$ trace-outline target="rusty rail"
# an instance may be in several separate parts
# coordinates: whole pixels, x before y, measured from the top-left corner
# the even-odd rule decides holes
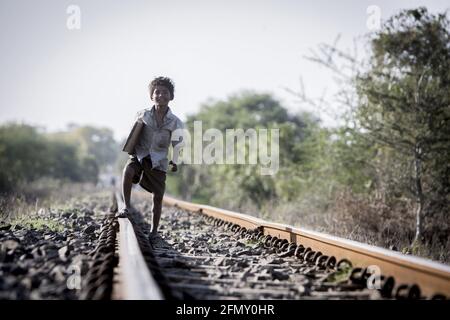
[[[347,259],[351,261],[353,266],[364,268],[371,266],[378,266],[383,276],[395,278],[396,282],[401,284],[418,285],[425,296],[431,296],[440,294],[450,297],[450,267],[425,259],[406,255],[389,250],[308,230],[282,224],[267,222],[263,220],[243,214],[206,205],[201,205],[179,200],[168,196],[164,196],[164,204],[171,206],[176,206],[192,212],[201,212],[206,215],[239,225],[247,229],[254,229],[259,228],[264,234],[281,239],[285,239],[292,243],[310,247],[314,250],[329,256],[333,256],[337,259]]]
[[[143,257],[134,231],[133,226],[128,218],[119,218],[118,250],[119,254],[119,263],[116,271],[117,275],[117,282],[115,286],[113,297],[116,299],[133,300],[163,300],[163,295],[159,287],[150,272]],[[123,202],[120,195],[116,193],[118,208],[123,208]]]

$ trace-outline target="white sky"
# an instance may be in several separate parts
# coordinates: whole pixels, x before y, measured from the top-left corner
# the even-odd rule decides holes
[[[341,45],[350,47],[353,39],[369,32],[366,23],[368,16],[366,10],[369,5],[380,6],[382,20],[401,9],[424,5],[433,13],[445,11],[449,6],[447,1],[357,1],[291,1],[285,0],[261,1],[179,1],[59,0],[24,1],[20,0],[0,0],[0,122],[19,121],[44,126],[50,130],[63,129],[70,122],[111,127],[118,139],[127,134],[136,111],[151,105],[147,89],[148,82],[156,76],[163,75],[173,78],[176,85],[175,99],[170,106],[181,119],[198,110],[200,104],[211,98],[222,99],[242,89],[270,92],[292,111],[298,110],[298,106],[284,88],[297,89],[299,76],[303,78],[307,93],[318,97],[325,88],[333,88],[333,82],[329,73],[302,57],[321,43],[331,43],[341,33]],[[67,7],[72,4],[81,8],[81,30],[70,30],[66,27]],[[324,117],[325,124],[332,123]]]

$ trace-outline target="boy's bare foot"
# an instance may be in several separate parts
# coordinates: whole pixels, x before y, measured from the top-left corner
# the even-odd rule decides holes
[[[129,213],[130,213],[128,208],[124,208],[122,209],[116,214],[116,218],[128,218]]]
[[[155,240],[158,238],[159,238],[159,236],[157,232],[151,232],[149,236],[149,239],[150,241]]]

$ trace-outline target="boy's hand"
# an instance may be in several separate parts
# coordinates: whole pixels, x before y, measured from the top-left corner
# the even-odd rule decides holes
[[[176,172],[177,170],[177,166],[172,160],[171,162],[170,160],[169,165],[171,165],[171,170],[172,172]]]

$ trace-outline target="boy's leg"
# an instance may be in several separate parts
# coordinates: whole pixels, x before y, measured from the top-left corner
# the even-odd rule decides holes
[[[131,208],[130,201],[132,185],[132,181],[134,176],[136,172],[132,165],[131,164],[127,164],[124,169],[123,171],[122,182],[122,195],[125,203],[125,207],[126,209],[130,209]]]
[[[157,169],[153,169],[151,159],[150,157],[147,157],[142,160],[143,175],[140,181],[140,186],[154,195],[152,200],[153,204],[152,211],[153,215],[152,220],[152,228],[150,238],[156,236],[161,216],[163,197],[165,190],[166,173]]]
[[[152,210],[153,214],[153,221],[151,235],[154,236],[157,234],[157,230],[158,228],[161,215],[162,206],[163,194],[153,194],[153,206]]]

